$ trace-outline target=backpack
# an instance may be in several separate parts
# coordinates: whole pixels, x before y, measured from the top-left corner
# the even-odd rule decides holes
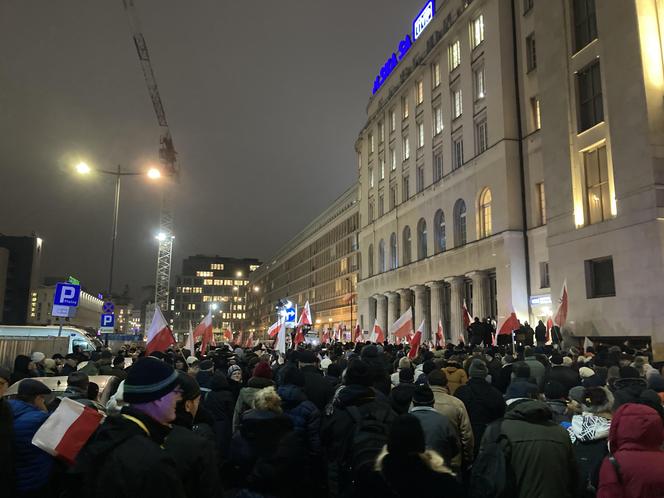
[[[579,497],[594,497],[597,491],[599,479],[600,468],[604,459],[608,454],[607,439],[601,439],[587,442],[575,442],[573,446],[579,472],[580,484]]]
[[[516,479],[509,465],[511,450],[509,439],[501,431],[501,423],[495,423],[488,426],[484,435],[481,447],[472,468],[469,493],[469,498],[508,498],[514,496]]]
[[[392,412],[388,406],[380,406],[375,410],[363,412],[356,406],[349,406],[347,410],[354,423],[354,429],[347,442],[347,449],[345,461],[345,467],[350,473],[351,478],[354,483],[359,475],[364,475],[373,470],[377,457],[387,443],[389,430],[388,421]]]

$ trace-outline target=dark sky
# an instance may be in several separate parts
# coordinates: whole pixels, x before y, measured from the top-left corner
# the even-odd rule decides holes
[[[425,0],[135,0],[183,172],[176,196],[176,223],[173,274],[178,274],[184,257],[199,253],[266,259],[350,186],[357,175],[354,142],[366,118],[365,110],[375,74],[410,27]],[[121,0],[0,0],[0,233],[20,235],[35,232],[45,240],[43,275],[75,275],[89,288],[101,291],[106,287],[112,217],[113,185],[111,177],[80,177],[72,173],[74,164],[83,159],[93,167],[139,169],[157,161],[159,131],[132,41]],[[142,286],[154,282],[160,187],[138,177],[124,180],[121,197],[115,291],[127,283],[136,297]]]

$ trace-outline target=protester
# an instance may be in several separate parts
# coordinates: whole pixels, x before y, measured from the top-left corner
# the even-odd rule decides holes
[[[24,355],[19,355],[15,358],[13,371],[10,380],[10,385],[11,385],[21,380],[26,378],[37,377],[38,373],[34,362],[28,356]]]
[[[468,382],[468,376],[466,372],[462,367],[457,357],[452,357],[447,363],[443,370],[448,380],[448,390],[451,395],[455,395],[457,389]]]
[[[318,366],[318,358],[314,352],[306,350],[298,352],[297,358],[298,366],[304,375],[305,381],[304,392],[309,400],[317,407],[319,411],[323,411],[331,399],[334,393],[332,386],[324,379],[322,370]]]
[[[13,415],[11,407],[9,403],[4,397],[9,385],[11,374],[9,370],[0,367],[0,470],[0,483],[4,483],[3,486],[10,498],[12,498],[15,490],[15,477],[13,443]]]
[[[251,377],[246,386],[241,389],[236,403],[233,418],[233,432],[239,429],[241,415],[246,411],[252,408],[253,404],[253,399],[257,392],[267,387],[274,387],[276,383],[272,380],[273,374],[271,368],[266,362],[259,362],[255,366]]]
[[[565,365],[563,356],[558,353],[554,353],[551,357],[551,361],[552,365],[546,376],[546,380],[558,382],[562,385],[566,394],[572,388],[580,384],[580,379],[578,373],[572,369],[570,365]]]
[[[552,414],[552,419],[555,423],[560,424],[567,428],[571,422],[571,416],[568,411],[567,402],[567,393],[562,385],[556,381],[547,381],[544,387],[544,399]]]
[[[513,378],[506,391],[505,400],[527,398],[532,399],[536,398],[539,392],[538,387],[532,380],[530,366],[524,362],[517,362],[513,367]]]
[[[543,389],[546,373],[546,368],[535,356],[535,350],[531,347],[526,347],[524,350],[524,361],[528,366],[530,370],[530,377],[534,380],[540,393]],[[531,330],[532,332],[532,328],[528,327]]]
[[[414,383],[414,373],[412,369],[408,368],[405,368],[399,371],[399,384],[390,391],[390,400],[392,407],[397,414],[404,414],[408,412],[416,386]]]
[[[448,417],[440,413],[434,409],[434,393],[428,385],[420,385],[414,389],[412,407],[408,412],[417,418],[421,425],[425,436],[426,448],[436,451],[444,460],[447,465],[450,466],[453,458],[459,453],[459,448],[457,444],[458,436]]]

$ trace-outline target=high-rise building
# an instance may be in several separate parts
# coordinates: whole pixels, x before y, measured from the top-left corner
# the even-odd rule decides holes
[[[194,328],[208,312],[212,312],[214,330],[229,328],[236,331],[245,329],[247,295],[249,291],[249,275],[259,267],[261,263],[258,259],[246,258],[242,259],[218,256],[195,255],[183,260],[182,273],[177,277],[175,293],[170,306],[170,311],[173,316],[173,331],[179,334],[189,332],[190,323]]]
[[[463,330],[462,307],[464,302],[473,316],[494,316],[500,324],[513,309],[522,320],[547,319],[555,313],[564,280],[568,283],[569,311],[565,334],[577,336],[652,336],[655,350],[664,349],[664,330],[657,326],[659,304],[664,297],[664,229],[661,215],[664,199],[660,192],[664,135],[662,23],[664,6],[653,0],[614,2],[591,0],[540,1],[526,0],[448,0],[436,6],[430,1],[414,21],[404,19],[404,37],[385,50],[393,55],[379,68],[367,109],[369,118],[356,143],[359,170],[362,270],[358,288],[360,317],[364,327],[375,319],[385,327],[410,306],[414,306],[415,326],[425,322],[425,337],[442,321],[447,338],[456,339]]]
[[[40,280],[40,268],[43,245],[42,239],[36,236],[12,236],[0,235],[0,323],[10,325],[25,325],[29,317],[31,298],[31,289],[36,288]]]

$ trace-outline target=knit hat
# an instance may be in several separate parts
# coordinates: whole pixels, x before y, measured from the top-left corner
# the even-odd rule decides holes
[[[27,378],[21,381],[18,388],[18,395],[34,396],[39,395],[44,395],[51,394],[51,390],[47,386],[41,382],[34,379]]]
[[[83,389],[87,389],[89,382],[89,376],[85,373],[81,371],[75,371],[68,375],[67,382],[68,386],[77,387]]]
[[[258,377],[268,379],[272,379],[273,374],[272,370],[268,364],[264,362],[258,362],[254,368],[252,374],[253,377]]]
[[[416,387],[413,393],[412,401],[414,405],[423,405],[428,406],[434,403],[434,397],[433,393],[431,389],[428,385],[424,384]]]
[[[233,373],[239,371],[241,372],[242,370],[240,366],[238,365],[232,365],[228,368],[227,375],[229,377],[231,377]]]
[[[186,360],[187,365],[191,366],[193,364],[199,362],[198,358],[197,358],[194,356],[189,356]]]
[[[579,403],[583,403],[584,399],[585,388],[582,386],[575,386],[569,390],[568,396],[569,398],[570,399]]]
[[[371,344],[363,347],[361,351],[360,355],[362,359],[369,358],[376,358],[378,355],[378,349],[376,345]]]
[[[178,376],[179,383],[183,392],[182,395],[182,400],[184,401],[193,400],[202,394],[201,393],[200,387],[197,381],[191,376],[181,371]]]
[[[390,427],[388,438],[387,447],[389,454],[395,456],[404,456],[422,453],[425,451],[425,436],[421,425],[419,421],[415,416],[409,414],[405,414],[400,416],[394,421]]]
[[[563,357],[560,355],[556,353],[554,353],[551,357],[551,363],[554,365],[562,365],[563,363]]]
[[[33,352],[31,356],[31,361],[37,363],[38,363],[45,359],[46,357],[46,355],[44,353],[40,352]]]
[[[483,379],[487,377],[488,373],[488,369],[485,363],[481,360],[476,359],[471,362],[468,373],[469,373],[469,377],[474,378],[479,378]]]
[[[200,363],[199,367],[201,371],[212,371],[214,367],[214,364],[212,360],[205,360]]]
[[[528,364],[524,362],[516,362],[513,367],[513,372],[515,377],[524,378],[530,378],[531,373],[530,368]]]
[[[412,369],[407,367],[399,370],[399,382],[404,383],[412,383],[414,380],[414,373]]]
[[[429,385],[435,386],[446,387],[448,383],[447,376],[443,371],[439,369],[435,369],[427,375]]]
[[[594,375],[595,375],[595,373],[591,368],[587,367],[584,366],[579,369],[579,376],[583,379],[588,378]]]
[[[664,378],[661,374],[653,373],[648,378],[648,387],[656,392],[660,393],[664,392]]]
[[[363,360],[355,359],[350,361],[344,374],[344,384],[348,385],[357,384],[355,385],[369,386],[371,383],[371,379],[368,366]]]
[[[157,400],[174,390],[179,384],[178,373],[169,365],[164,362],[152,357],[144,357],[138,359],[129,371],[125,382],[123,398],[125,402],[132,404],[138,404],[145,403]]]
[[[568,356],[564,356],[563,359],[563,363],[561,363],[565,366],[570,366],[574,363],[573,362],[572,358]]]
[[[297,358],[298,362],[306,364],[315,364],[318,359],[316,355],[313,351],[308,350],[304,350],[297,353]]]

